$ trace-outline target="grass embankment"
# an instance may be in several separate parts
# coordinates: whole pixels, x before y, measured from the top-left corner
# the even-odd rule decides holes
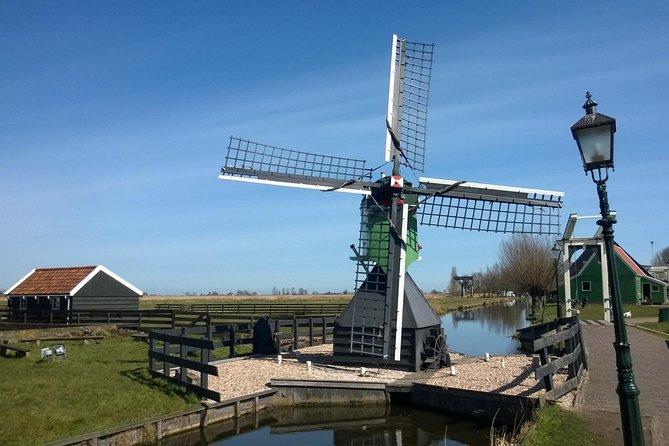
[[[547,405],[538,411],[534,423],[523,437],[522,442],[522,446],[558,446],[567,445],[574,446],[599,445],[603,444],[600,439],[588,426],[587,422],[576,412],[563,409],[556,405]]]
[[[623,312],[630,311],[632,318],[649,317],[657,317],[660,308],[666,308],[666,305],[643,305],[639,306],[631,304],[625,304]],[[580,313],[580,319],[585,320],[602,320],[604,316],[604,309],[603,304],[590,304],[583,308],[578,307],[577,309]],[[556,314],[556,308],[553,306],[545,308],[544,320],[552,320]],[[538,316],[541,317],[541,310]]]
[[[32,348],[30,357],[20,359],[0,357],[0,411],[3,415],[3,421],[0,425],[0,445],[39,444],[66,437],[84,434],[146,419],[156,415],[174,412],[197,406],[199,399],[193,394],[166,381],[152,378],[148,372],[146,343],[131,340],[128,336],[113,335],[100,341],[85,345],[80,341],[63,341],[67,351],[67,358],[59,361],[39,362],[39,348],[33,343],[20,345]],[[58,342],[50,341],[47,346],[52,346]]]
[[[663,337],[666,339],[669,339],[669,322],[645,322],[637,325],[642,327],[653,331],[653,333]]]

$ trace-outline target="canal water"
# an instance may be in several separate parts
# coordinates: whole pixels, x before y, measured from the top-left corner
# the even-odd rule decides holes
[[[492,355],[512,354],[518,353],[519,342],[512,337],[517,329],[529,326],[530,322],[526,320],[530,304],[524,299],[516,299],[515,301],[500,305],[489,306],[460,311],[453,311],[441,317],[442,325],[447,336],[448,350],[475,356],[483,356],[486,352]]]
[[[190,445],[261,446],[301,446],[322,445],[351,446],[364,445],[387,446],[451,446],[464,445],[481,446],[489,444],[489,427],[454,419],[444,415],[401,406],[369,405],[365,406],[299,407],[282,407],[259,412],[257,418],[253,416],[240,418],[237,423],[229,421],[210,426],[203,431],[197,431],[161,440],[160,446]]]

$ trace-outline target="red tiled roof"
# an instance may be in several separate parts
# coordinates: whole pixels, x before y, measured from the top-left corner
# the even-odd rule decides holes
[[[648,275],[637,263],[623,248],[616,244],[614,245],[614,249],[619,258],[633,271],[636,275],[644,277],[648,277]]]
[[[38,268],[30,275],[10,291],[9,295],[38,295],[61,294],[67,294],[89,274],[97,267],[95,266],[81,266],[77,267],[51,268]]]

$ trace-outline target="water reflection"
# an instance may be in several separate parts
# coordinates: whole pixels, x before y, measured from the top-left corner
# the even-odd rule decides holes
[[[489,427],[456,420],[443,415],[400,406],[370,405],[372,406],[288,407],[271,409],[249,417],[243,417],[236,421],[230,420],[208,427],[203,431],[194,432],[165,439],[160,442],[161,446],[184,445],[262,445],[282,446],[321,445],[352,446],[363,445],[395,446],[460,445],[489,445]]]
[[[483,355],[487,352],[491,354],[510,354],[517,353],[519,342],[511,337],[518,328],[526,327],[530,324],[526,319],[528,304],[525,300],[517,299],[512,303],[452,312],[442,317],[442,324],[447,335],[449,349],[462,353],[478,356]]]

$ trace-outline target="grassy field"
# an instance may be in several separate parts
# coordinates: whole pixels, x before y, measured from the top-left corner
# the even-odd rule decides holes
[[[353,295],[281,295],[245,296],[144,296],[140,301],[140,308],[145,309],[151,309],[160,303],[180,303],[184,304],[203,303],[235,303],[239,302],[252,303],[348,303]],[[428,301],[438,314],[444,314],[450,311],[496,304],[503,302],[507,298],[494,297],[490,298],[478,297],[465,298],[455,297],[447,297],[435,294],[426,294]]]
[[[657,317],[660,308],[665,308],[668,306],[652,305],[648,305],[640,306],[628,304],[624,306],[624,312],[628,311],[631,312],[633,318],[648,317]],[[599,320],[603,319],[603,304],[590,304],[583,308],[578,308],[581,320],[588,320],[592,319]],[[556,313],[556,308],[553,306],[546,308],[544,318],[546,320],[550,320],[554,318]]]
[[[0,445],[38,444],[66,437],[83,434],[197,406],[200,399],[182,388],[162,380],[152,378],[147,371],[147,347],[145,343],[134,341],[126,336],[112,335],[98,342],[83,346],[81,341],[63,342],[67,350],[67,359],[49,363],[39,362],[39,348],[32,343],[33,348],[29,357],[20,359],[0,357],[0,396],[0,411],[3,415],[3,421],[0,425]]]
[[[589,428],[587,423],[578,413],[566,410],[554,405],[547,405],[539,410],[536,417],[535,422],[526,433],[522,441],[522,446],[558,446],[567,445],[574,446],[599,445],[603,444],[596,434]]]

